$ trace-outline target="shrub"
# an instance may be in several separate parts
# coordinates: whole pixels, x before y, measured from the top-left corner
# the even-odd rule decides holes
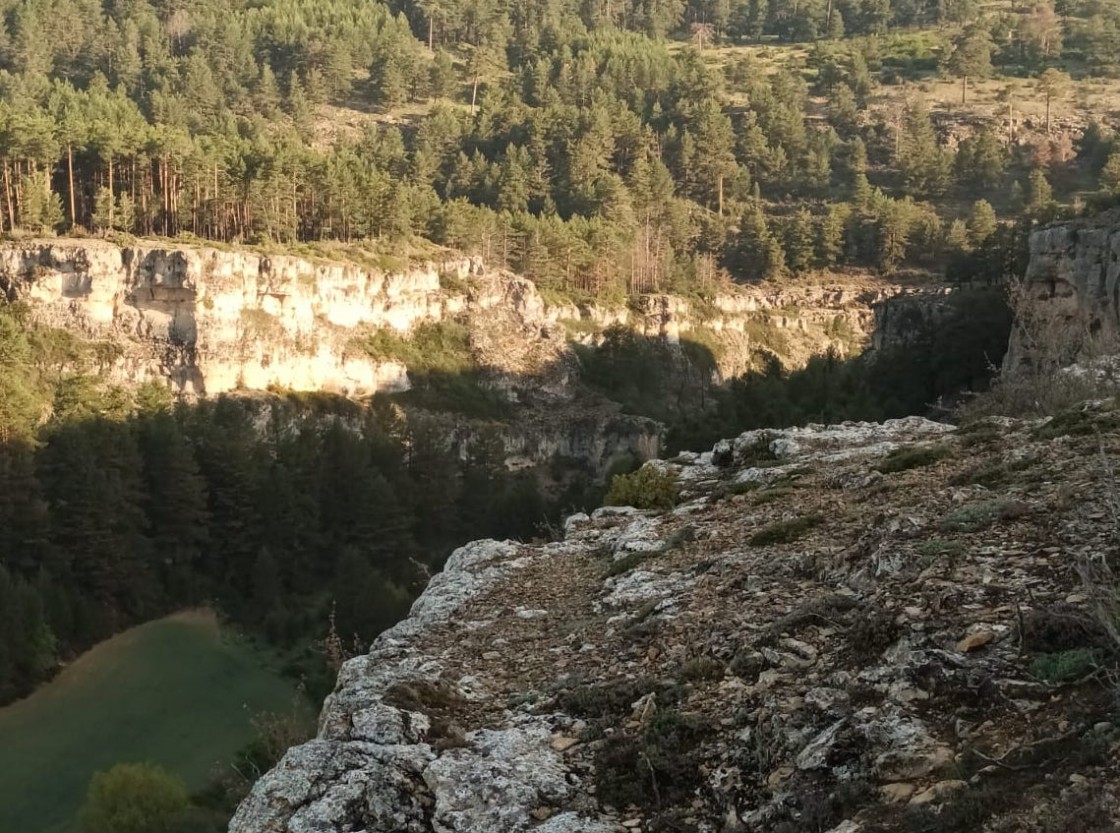
[[[950,571],[954,569],[964,550],[961,542],[939,538],[929,540],[920,542],[916,547],[915,551],[921,563],[919,567],[923,569],[942,560]]]
[[[848,642],[856,656],[869,659],[877,657],[898,640],[901,634],[901,628],[890,613],[884,610],[875,610],[855,617],[852,625],[847,634]]]
[[[982,530],[997,520],[1006,520],[1022,516],[1027,510],[1026,506],[1018,501],[1008,500],[992,500],[962,506],[949,513],[943,520],[941,525],[944,530],[952,532],[974,532]]]
[[[612,479],[610,488],[605,499],[605,505],[618,506],[631,506],[641,509],[669,509],[675,505],[679,494],[679,487],[676,474],[671,471],[664,470],[647,465],[630,474],[617,475]]]
[[[681,668],[678,675],[683,681],[709,681],[722,679],[725,671],[725,665],[712,657],[702,656],[687,661]]]
[[[1035,677],[1054,684],[1074,681],[1089,675],[1098,666],[1099,652],[1084,647],[1055,653],[1045,653],[1037,655],[1031,663],[1030,673]]]
[[[159,767],[151,764],[118,764],[106,772],[97,772],[91,780],[88,793],[80,813],[79,826],[82,833],[173,833],[189,807],[188,794],[182,782]]]
[[[811,530],[822,523],[823,519],[820,515],[813,514],[773,523],[763,527],[750,536],[748,543],[753,546],[761,546],[790,543],[799,539]]]
[[[775,434],[767,431],[759,434],[751,444],[740,450],[740,462],[745,465],[754,465],[777,460],[778,458],[771,448],[771,444],[775,438]]]
[[[605,577],[614,577],[630,571],[648,559],[654,553],[649,551],[636,551],[628,554],[613,561],[607,569],[605,573]]]
[[[661,708],[638,736],[616,735],[607,741],[596,756],[597,787],[599,799],[618,808],[634,805],[643,808],[670,805],[688,799],[703,780],[696,751],[703,733],[698,719],[675,710]]]
[[[933,446],[901,447],[890,452],[875,469],[884,474],[895,473],[931,465],[948,456],[952,452],[949,447],[942,445]]]

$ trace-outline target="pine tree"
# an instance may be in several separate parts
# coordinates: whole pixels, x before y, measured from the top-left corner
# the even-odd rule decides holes
[[[1115,151],[1109,154],[1100,174],[1100,183],[1105,188],[1114,191],[1120,190],[1120,152]]]
[[[1053,202],[1052,189],[1043,171],[1039,168],[1033,168],[1028,177],[1028,183],[1026,199],[1026,210],[1036,215]]]
[[[907,108],[903,121],[898,162],[909,193],[915,195],[928,195],[940,193],[947,186],[949,175],[949,160],[939,143],[927,110],[918,103]]]
[[[736,270],[746,278],[755,280],[781,277],[785,271],[785,258],[781,245],[771,232],[765,216],[758,201],[752,200],[741,221],[738,235],[735,241],[732,262]]]
[[[96,230],[105,234],[113,228],[114,220],[114,197],[108,187],[100,187],[96,194],[94,207],[91,217],[91,223]]]
[[[812,266],[815,252],[814,243],[815,239],[813,218],[808,209],[802,208],[796,212],[784,226],[783,235],[783,244],[785,261],[790,271],[796,274],[806,271]]]
[[[967,87],[969,78],[983,78],[991,73],[991,52],[992,46],[990,36],[986,30],[978,25],[968,29],[954,40],[942,67],[949,73],[961,79],[961,104],[967,103]]]
[[[817,245],[817,260],[824,268],[831,268],[841,263],[844,255],[845,231],[852,209],[846,204],[832,204],[828,209],[819,226],[819,235]]]
[[[998,226],[997,216],[991,204],[984,200],[978,200],[972,207],[968,221],[968,228],[969,236],[973,246],[980,247],[993,235]]]
[[[950,225],[946,238],[946,244],[951,251],[966,252],[971,250],[972,240],[972,236],[969,231],[967,223],[963,220],[957,217]]]
[[[45,171],[26,175],[21,178],[20,191],[22,198],[19,213],[19,222],[22,227],[40,234],[54,229],[62,224],[64,215],[60,197],[51,190],[49,177]]]

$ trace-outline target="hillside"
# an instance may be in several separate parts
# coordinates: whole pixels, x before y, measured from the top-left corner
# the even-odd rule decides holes
[[[291,750],[237,811],[231,833],[289,830],[592,831],[1026,831],[1109,830],[1120,820],[1111,689],[1116,664],[1115,460],[1120,409],[1111,399],[1036,421],[989,419],[962,431],[920,419],[747,433],[708,452],[646,467],[678,478],[680,496],[671,510],[604,509],[567,519],[562,540],[540,545],[480,540],[458,550],[404,620],[343,668],[336,691],[325,703],[318,739]]]

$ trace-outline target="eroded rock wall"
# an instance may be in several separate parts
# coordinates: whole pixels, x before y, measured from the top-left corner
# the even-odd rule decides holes
[[[1093,218],[1049,225],[1032,232],[1029,241],[1029,263],[1019,291],[1018,325],[1013,332],[1004,366],[1015,369],[1025,363],[1040,361],[1067,364],[1081,357],[1092,345],[1112,353],[1120,340],[1120,212],[1113,211]]]
[[[165,377],[181,392],[198,395],[281,386],[296,390],[324,390],[356,395],[407,387],[405,366],[393,361],[375,361],[348,346],[351,338],[360,329],[391,328],[402,332],[421,321],[438,321],[463,311],[466,298],[440,291],[440,271],[462,278],[479,269],[476,263],[463,259],[420,265],[398,274],[379,272],[348,263],[316,262],[297,257],[260,255],[252,252],[139,244],[127,247],[86,240],[13,244],[0,248],[0,285],[14,298],[26,302],[36,320],[96,339],[113,340],[125,353],[109,372],[114,381],[133,383]]]
[[[546,302],[530,281],[452,253],[393,273],[346,262],[144,242],[124,247],[96,239],[15,242],[0,247],[0,290],[27,304],[36,320],[96,339],[114,341],[124,352],[106,372],[113,381],[131,384],[162,377],[187,396],[281,387],[299,391],[324,390],[357,396],[404,389],[409,383],[405,367],[397,361],[372,359],[354,345],[354,338],[384,328],[403,333],[422,323],[454,319],[469,322],[479,365],[512,374],[538,374],[557,362],[566,341],[562,325],[575,326],[587,341],[612,324],[624,325],[645,336],[675,343],[689,339],[718,344],[718,373],[725,380],[746,371],[762,350],[794,368],[830,348],[846,355],[868,344],[877,321],[876,309],[901,290],[897,287],[865,284],[780,287],[729,287],[704,304],[669,295],[644,295],[628,308]],[[562,387],[568,380],[562,373],[551,380]]]

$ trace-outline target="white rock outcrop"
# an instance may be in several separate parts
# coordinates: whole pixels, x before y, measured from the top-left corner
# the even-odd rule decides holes
[[[482,365],[513,373],[536,373],[555,360],[565,341],[560,325],[575,323],[578,338],[594,340],[598,331],[618,323],[642,335],[676,343],[702,329],[698,344],[715,337],[721,344],[716,372],[725,378],[747,370],[760,348],[776,352],[784,363],[795,366],[828,348],[844,352],[867,341],[877,321],[876,307],[902,290],[893,286],[839,287],[822,286],[729,288],[701,310],[685,299],[667,295],[642,296],[631,308],[546,302],[531,281],[450,252],[397,269],[380,269],[351,262],[153,242],[121,246],[100,239],[17,241],[0,246],[0,292],[25,303],[37,321],[111,343],[124,351],[102,371],[108,379],[128,385],[162,377],[186,395],[216,394],[237,389],[260,390],[275,386],[299,391],[320,390],[358,396],[408,388],[408,374],[401,362],[373,359],[354,342],[382,328],[403,334],[420,324],[453,320],[470,322],[473,349]],[[547,384],[564,387],[562,374]]]

